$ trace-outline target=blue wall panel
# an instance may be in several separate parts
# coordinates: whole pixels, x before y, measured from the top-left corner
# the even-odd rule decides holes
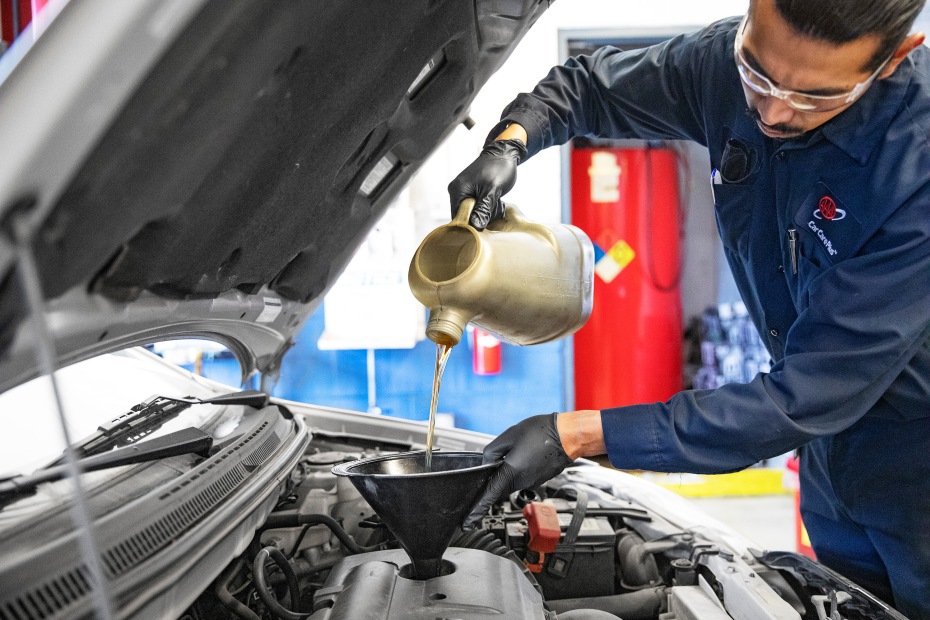
[[[453,349],[446,369],[439,398],[439,412],[454,413],[456,427],[496,434],[523,418],[535,414],[559,410],[563,401],[562,342],[526,347],[503,345],[501,374],[492,376],[477,376],[472,371],[471,352],[465,339]],[[296,339],[297,345],[285,356],[281,379],[273,391],[275,396],[315,404],[364,411],[368,409],[366,350],[324,351],[318,349],[317,342],[323,330],[323,313],[321,308],[308,322]],[[425,339],[411,350],[376,350],[376,404],[386,415],[423,421],[428,418],[436,345]]]

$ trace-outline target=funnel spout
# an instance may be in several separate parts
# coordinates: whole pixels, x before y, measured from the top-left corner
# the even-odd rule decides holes
[[[442,557],[437,558],[412,558],[413,570],[413,575],[416,580],[428,580],[441,575],[442,569]]]
[[[483,464],[482,454],[469,452],[435,452],[432,457],[432,470],[426,470],[425,453],[421,451],[371,458],[338,465],[331,469],[335,475],[347,477],[388,527],[411,559],[416,580],[424,580],[439,576],[442,570],[442,557],[460,525],[477,500],[499,463]]]

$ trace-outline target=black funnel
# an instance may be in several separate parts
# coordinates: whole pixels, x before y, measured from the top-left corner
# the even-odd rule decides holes
[[[434,452],[432,456],[432,469],[427,471],[425,461],[426,453],[421,451],[365,459],[337,465],[331,470],[335,475],[347,476],[392,532],[412,560],[415,577],[420,580],[440,576],[441,559],[456,531],[480,495],[499,463],[482,465],[482,453],[460,452]]]

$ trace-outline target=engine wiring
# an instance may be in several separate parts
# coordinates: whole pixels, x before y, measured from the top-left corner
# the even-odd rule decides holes
[[[737,558],[724,547],[711,543],[698,531],[668,527],[651,512],[612,497],[604,490],[569,477],[556,478],[536,489],[514,493],[498,502],[478,529],[457,533],[448,546],[492,554],[513,563],[539,596],[547,619],[552,620],[574,612],[584,614],[596,609],[619,618],[658,618],[668,611],[677,588],[696,585],[702,577],[720,604],[724,604],[722,585],[701,558],[711,553],[731,562]],[[221,574],[210,593],[234,617],[243,620],[306,620],[354,590],[335,587],[339,584],[360,583],[352,570],[332,571],[356,554],[371,554],[374,563],[384,551],[383,562],[393,563],[401,579],[408,579],[396,555],[399,543],[367,504],[357,496],[343,494],[327,480],[332,459],[344,459],[344,453],[319,453],[316,463],[304,462],[301,478],[282,491],[282,500],[257,530],[250,547]],[[546,501],[557,508],[564,536],[550,562],[533,572],[525,560],[528,550],[527,520],[522,509],[531,502]],[[839,613],[844,620],[864,620],[867,616],[856,613],[853,601],[834,597],[813,578],[776,582],[777,588],[795,591],[795,610],[806,609],[808,617],[819,617],[821,608],[830,610],[823,620],[832,620]],[[760,565],[756,572],[772,584],[775,576]]]
[[[256,557],[252,567],[252,575],[257,594],[261,600],[274,615],[282,620],[305,620],[311,614],[298,611],[293,611],[290,607],[299,607],[300,599],[300,592],[297,577],[291,564],[280,550],[272,546],[268,546],[261,549]],[[266,563],[269,559],[273,561],[284,575],[287,585],[287,591],[288,599],[286,607],[280,603],[268,587],[265,574]]]

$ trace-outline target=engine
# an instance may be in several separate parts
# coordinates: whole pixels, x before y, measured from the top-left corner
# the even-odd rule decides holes
[[[333,465],[386,453],[378,447],[361,448],[335,440],[314,439],[311,450],[293,472],[277,506],[245,550],[186,613],[191,620],[222,618],[310,620],[528,618],[544,620],[608,620],[612,619],[713,620],[732,618],[726,606],[740,606],[746,618],[832,618],[831,609],[842,611],[848,620],[870,617],[856,612],[856,603],[841,590],[825,595],[831,586],[813,587],[815,578],[796,567],[789,571],[772,569],[757,558],[735,553],[695,531],[684,531],[654,514],[569,471],[536,490],[518,492],[498,503],[476,531],[457,533],[445,554],[439,576],[424,580],[414,578],[411,561],[391,533],[347,479],[331,474]]]

